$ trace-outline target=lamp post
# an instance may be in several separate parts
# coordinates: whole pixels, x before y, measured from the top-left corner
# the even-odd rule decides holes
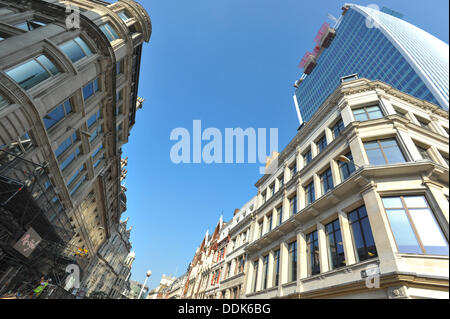
[[[141,296],[147,281],[150,276],[151,276],[152,273],[149,269],[146,274],[146,280],[145,278],[144,284],[143,284],[139,294],[138,298],[139,300]]]
[[[351,163],[358,169],[362,168],[363,167],[358,165],[352,160],[351,160],[347,157],[343,155],[339,155],[341,156],[338,156],[337,160],[341,162],[347,163]]]

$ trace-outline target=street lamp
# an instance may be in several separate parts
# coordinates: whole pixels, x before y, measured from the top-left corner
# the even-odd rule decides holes
[[[145,286],[148,279],[152,274],[152,273],[149,269],[146,274],[146,280],[145,278],[144,284],[143,284],[139,294],[138,299],[140,299],[140,298]]]
[[[352,160],[351,160],[347,157],[343,155],[339,155],[341,156],[338,156],[337,160],[341,162],[347,163],[351,163],[358,169],[362,167],[358,165]]]

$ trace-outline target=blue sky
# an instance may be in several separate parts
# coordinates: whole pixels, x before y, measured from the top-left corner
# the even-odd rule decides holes
[[[225,128],[278,128],[280,151],[296,133],[298,122],[292,99],[294,81],[300,77],[301,71],[297,66],[305,52],[314,48],[313,40],[322,23],[328,20],[327,13],[339,18],[344,1],[254,0],[232,0],[222,1],[200,0],[140,0],[152,18],[153,33],[149,44],[144,46],[139,87],[139,95],[145,99],[144,107],[137,112],[136,122],[127,145],[123,149],[124,155],[129,157],[126,180],[128,208],[121,218],[130,217],[129,224],[133,226],[131,239],[136,255],[131,278],[143,282],[147,268],[154,273],[147,283],[151,289],[157,286],[162,274],[180,275],[184,273],[207,229],[213,230],[222,213],[225,221],[230,219],[235,208],[239,208],[256,194],[255,182],[261,177],[258,164],[173,164],[170,159],[170,150],[175,142],[169,139],[171,131],[181,126],[192,132],[192,120],[201,119],[203,128],[215,127],[224,132]],[[449,38],[448,0],[413,1],[398,0],[394,1],[358,2],[363,5],[376,4],[381,7],[385,6],[404,14],[404,19],[429,32],[447,43]]]

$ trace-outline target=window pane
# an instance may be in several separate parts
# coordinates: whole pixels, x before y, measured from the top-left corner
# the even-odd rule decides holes
[[[413,253],[422,254],[422,251],[418,243],[414,233],[404,210],[394,210],[386,209],[386,211],[398,248],[400,253]]]
[[[68,56],[70,60],[74,63],[80,60],[86,56],[82,49],[81,48],[78,44],[71,40],[67,42],[60,45],[59,48]]]
[[[390,164],[395,163],[400,163],[405,162],[405,159],[402,153],[398,147],[387,147],[389,148],[384,148],[384,152]]]
[[[429,209],[409,209],[410,214],[414,224],[416,228],[420,238],[425,248],[427,254],[448,255],[449,253],[448,244],[442,233],[440,227],[438,226],[434,217]]]
[[[92,53],[88,45],[79,37],[75,38],[74,40],[83,50],[86,55],[88,55],[92,54]]]
[[[27,90],[33,87],[43,81],[49,78],[50,76],[40,64],[34,60],[31,60],[6,72],[9,76],[19,84],[23,89]]]
[[[375,165],[381,165],[386,164],[385,158],[379,149],[375,150],[366,150],[366,151],[370,164]]]
[[[44,55],[41,55],[36,58],[40,63],[44,65],[44,67],[48,69],[53,75],[55,75],[59,73],[59,71],[55,65]]]
[[[398,197],[383,197],[382,200],[383,204],[385,208],[403,208],[403,205],[400,198]]]
[[[404,200],[408,208],[423,208],[427,207],[428,209],[428,205],[423,196],[406,196],[405,195]]]

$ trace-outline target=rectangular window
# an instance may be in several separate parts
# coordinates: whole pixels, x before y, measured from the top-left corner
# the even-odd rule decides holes
[[[26,21],[15,25],[15,27],[19,28],[26,31],[32,31],[38,28],[46,25],[47,24],[43,22],[36,19],[31,19],[33,20]]]
[[[369,142],[364,142],[364,145],[370,164],[375,165],[391,164],[396,163],[400,163],[405,162],[405,158],[395,138],[388,138],[390,139],[377,140]]]
[[[303,154],[304,166],[307,166],[312,159],[312,153],[310,148],[308,151],[307,151]]]
[[[103,149],[103,145],[101,144],[94,152],[92,155],[92,158],[96,158],[94,157]]]
[[[289,168],[290,170],[290,176],[292,179],[295,175],[297,171],[297,167],[296,164],[294,164]]]
[[[352,152],[351,154],[350,150],[345,156],[347,158],[351,161],[349,162],[338,161],[339,170],[341,175],[341,180],[344,181],[355,171],[355,166],[353,162]]]
[[[104,154],[93,164],[94,168],[98,168],[96,167],[102,162],[100,161],[104,160],[105,156]]]
[[[331,130],[333,134],[333,138],[335,138],[336,139],[344,129],[344,124],[342,119],[339,119],[331,128]]]
[[[331,168],[328,168],[327,170],[323,172],[320,176],[321,186],[322,191],[322,195],[325,194],[334,187],[333,182],[332,174],[331,172]]]
[[[97,136],[103,132],[102,126],[100,125],[98,126],[97,126],[91,134],[90,138],[89,136],[89,140],[91,143],[95,140]]]
[[[305,191],[306,206],[313,203],[315,200],[315,192],[314,183],[312,180],[309,184],[304,187]]]
[[[1,94],[0,96],[0,110],[10,104]]]
[[[72,196],[81,186],[85,181],[86,179],[86,175],[84,175],[76,184],[72,189],[70,192],[70,196]]]
[[[69,114],[72,113],[72,109],[70,99],[67,99],[66,101],[59,105],[51,111],[46,115],[45,115],[43,119],[46,129],[50,129],[51,128],[58,123]]]
[[[86,100],[97,92],[99,91],[98,80],[99,79],[95,79],[87,84],[87,85],[83,87],[83,98],[86,102]]]
[[[326,136],[324,135],[316,142],[318,153],[319,153],[323,151],[327,145],[327,143]]]
[[[429,154],[428,149],[421,147],[417,145],[416,146],[416,147],[420,154],[423,160],[424,159],[432,160],[431,156]]]
[[[365,206],[362,206],[348,213],[348,219],[351,231],[352,238],[355,249],[357,262],[361,262],[368,259],[373,258],[378,256],[369,220],[367,214]]]
[[[104,24],[105,25],[100,26],[100,30],[103,32],[110,42],[115,41],[113,40],[119,39],[119,37],[117,33],[113,27],[108,23]]]
[[[319,249],[318,242],[318,235],[317,231],[313,231],[305,237],[307,237],[307,259],[308,273],[310,276],[315,275],[320,273]]]
[[[82,165],[81,165],[68,181],[66,184],[66,186],[70,188],[70,187],[73,182],[80,174],[82,172],[86,169],[85,168],[84,164]]]
[[[284,183],[284,176],[282,176],[284,175],[280,176],[278,180],[279,180],[279,189],[281,189]]]
[[[424,196],[401,196],[397,197],[382,197],[384,207],[390,223],[391,228],[395,238],[399,252],[404,253],[443,255],[448,255],[449,251],[447,241],[443,234],[441,229],[436,220],[433,213]]]
[[[78,138],[75,132],[74,133],[61,143],[55,152],[56,157],[58,157],[72,145],[78,140]]]
[[[60,164],[60,168],[62,172],[68,165],[69,165],[79,156],[80,152],[80,148],[78,147],[71,153],[70,153],[68,157]]]
[[[295,241],[288,245],[288,282],[296,281],[297,277],[297,242]]]
[[[87,121],[87,124],[88,128],[89,128],[100,119],[100,110],[99,110],[91,116]]]
[[[124,61],[123,59],[119,61],[116,64],[116,75],[123,74],[124,72]]]
[[[291,216],[297,213],[297,198],[298,197],[294,196],[293,197],[289,199],[290,210],[289,211],[290,216]]]
[[[240,273],[244,271],[245,260],[243,256],[239,258],[239,271]]]
[[[25,90],[31,89],[33,87],[46,80],[59,73],[59,71],[55,65],[44,55],[39,56],[13,68],[5,73],[15,81]]]
[[[126,13],[125,11],[120,11],[119,13],[118,11],[118,16],[124,21],[128,21],[126,20],[130,19]]]
[[[88,46],[79,36],[74,39],[66,42],[58,46],[68,57],[74,63],[92,54],[91,50]]]
[[[278,225],[281,225],[282,224],[283,216],[283,209],[281,205],[277,210],[278,221]]]
[[[267,288],[268,270],[268,262],[269,256],[267,255],[263,257],[263,271],[262,275],[263,275],[262,281],[263,285],[262,289],[266,289]]]
[[[378,105],[373,106],[365,107],[364,107],[356,109],[353,110],[353,114],[356,121],[364,121],[381,118],[383,117],[383,113]]]
[[[279,284],[280,265],[280,251],[279,249],[274,252],[274,275],[273,273],[274,279],[274,286],[278,286]]]
[[[326,225],[325,226],[325,230],[327,242],[329,266],[331,270],[334,269],[345,266],[346,262],[344,252],[343,244],[340,227],[339,221],[338,219]]]

